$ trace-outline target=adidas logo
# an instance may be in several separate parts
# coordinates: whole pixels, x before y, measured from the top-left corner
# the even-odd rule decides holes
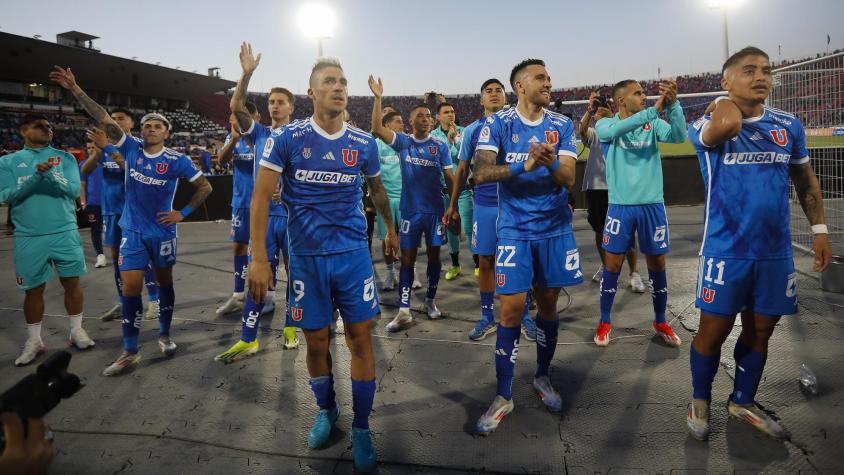
[[[539,141],[539,140],[536,136],[532,136],[529,140],[529,143],[538,143]]]
[[[754,133],[750,138],[751,141],[754,141],[763,140],[763,137],[759,134],[758,130],[757,132],[754,132]]]
[[[667,246],[667,244],[663,242],[660,247],[662,250],[662,248],[666,248]]]
[[[504,349],[496,349],[495,352],[496,355],[505,356],[509,355],[508,354]]]
[[[29,166],[26,163],[22,162],[16,167],[19,168],[26,168]]]
[[[323,156],[322,158],[325,160],[329,160],[334,161],[335,159],[335,158],[332,152],[330,151],[324,155]]]
[[[580,270],[576,273],[575,278],[579,278],[583,276],[582,272]]]
[[[145,167],[146,170],[151,170],[151,165],[149,164],[148,163]]]

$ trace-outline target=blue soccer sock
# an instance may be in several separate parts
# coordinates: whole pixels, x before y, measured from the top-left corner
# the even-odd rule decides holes
[[[250,293],[247,292],[245,296],[245,301],[242,313],[242,331],[241,340],[245,342],[250,343],[256,340],[261,317],[261,312],[263,308],[263,303],[255,302]]]
[[[554,320],[546,320],[540,317],[535,320],[537,328],[536,344],[537,346],[537,368],[535,372],[535,377],[548,376],[551,361],[555,353],[558,338],[559,322],[555,315]]]
[[[248,266],[248,256],[244,255],[245,256],[234,256],[234,293],[243,293],[245,288],[245,278]]]
[[[121,298],[122,302],[121,310],[122,318],[122,329],[124,346],[124,350],[131,353],[135,353],[139,352],[138,339],[143,312],[143,305],[141,296],[124,296]]]
[[[654,313],[654,319],[656,323],[665,323],[666,319],[665,316],[668,296],[667,277],[665,271],[657,271],[648,269],[649,279],[649,284],[651,291]]]
[[[157,282],[155,276],[154,272],[151,267],[147,267],[145,271],[144,279],[149,301],[159,301],[159,287]]]
[[[730,397],[734,403],[742,405],[748,405],[754,402],[756,393],[761,379],[767,357],[767,353],[755,352],[738,339],[734,351],[734,357],[736,366],[734,386],[734,390]]]
[[[312,390],[316,398],[317,404],[320,409],[332,409],[336,406],[333,375],[327,375],[313,378],[312,377],[309,381]]]
[[[426,295],[426,299],[434,299],[437,291],[442,265],[440,261],[430,262],[427,265],[427,269],[428,287]]]
[[[274,257],[274,258],[270,260],[270,264],[272,273],[272,279],[273,285],[271,289],[275,289],[277,285],[277,273],[278,269],[279,261],[277,257]]]
[[[123,297],[122,290],[122,280],[119,268],[119,265],[113,265],[114,277],[117,293],[119,298]]]
[[[414,270],[412,266],[400,266],[400,309],[409,309],[411,298],[411,287],[413,279]]]
[[[706,356],[699,353],[692,343],[690,351],[690,363],[693,391],[693,398],[711,401],[711,393],[713,381],[718,369],[720,358],[720,352],[713,355]]]
[[[175,298],[174,286],[171,284],[164,286],[160,286],[159,329],[159,335],[169,335],[174,308]]]
[[[482,319],[488,322],[494,321],[494,292],[480,292],[481,313]]]
[[[495,358],[497,385],[497,394],[507,400],[513,399],[511,391],[518,346],[520,335],[520,327],[505,327],[500,324],[498,325],[495,351]]]
[[[603,271],[600,287],[600,321],[604,323],[611,323],[611,312],[614,300],[617,290],[617,284],[620,272],[610,272],[605,268]]]
[[[353,409],[354,415],[352,424],[352,428],[369,429],[369,417],[372,410],[376,388],[376,380],[362,381],[352,379],[352,389]]]

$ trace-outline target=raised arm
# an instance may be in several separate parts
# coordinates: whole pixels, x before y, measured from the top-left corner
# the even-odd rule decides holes
[[[614,121],[607,118],[599,120],[596,124],[595,131],[598,139],[602,142],[611,142],[620,137],[658,118],[659,114],[656,107],[649,107],[623,120]]]
[[[220,164],[224,164],[232,161],[233,151],[239,141],[241,136],[236,126],[232,126],[231,130],[231,134],[228,139],[225,143],[219,154],[218,160]]]
[[[381,106],[381,98],[383,91],[383,85],[380,78],[376,81],[374,77],[370,74],[368,81],[369,85],[374,97],[371,121],[371,125],[372,133],[387,144],[392,144],[395,139],[395,133],[390,129],[382,125]]]
[[[711,114],[711,119],[706,122],[701,132],[700,139],[703,145],[710,147],[715,147],[720,145],[735,137],[740,133],[742,125],[742,115],[741,111],[736,104],[723,95],[711,103],[706,110],[705,114]]]
[[[97,159],[90,164],[86,161],[83,165],[83,169],[82,173],[85,175],[90,174],[100,161],[104,160],[116,163],[120,169],[125,170],[125,162],[122,155],[113,145],[109,144],[104,130],[94,128],[87,131],[87,137],[97,146],[99,150],[95,157]],[[105,150],[109,150],[109,155],[105,155]],[[91,171],[85,171],[87,166]]]
[[[80,104],[92,118],[102,125],[107,135],[111,140],[116,142],[120,140],[125,134],[115,121],[111,118],[106,110],[86,94],[76,82],[75,76],[72,72],[70,68],[65,69],[58,66],[54,66],[54,70],[49,75],[50,79],[71,92]]]
[[[242,69],[242,76],[238,82],[230,102],[230,107],[237,121],[238,126],[242,132],[250,129],[253,123],[253,119],[246,107],[246,96],[249,82],[254,71],[260,63],[261,56],[260,52],[257,57],[253,56],[251,44],[244,42],[241,46],[241,50],[239,56]]]
[[[98,165],[99,161],[102,157],[102,150],[98,148],[96,153],[88,157],[82,164],[80,169],[80,173],[81,177],[86,177],[95,171]]]
[[[809,161],[805,163],[790,166],[789,173],[802,208],[811,226],[825,224],[824,210],[822,200],[822,194],[818,179]],[[831,250],[827,232],[815,232],[813,248],[815,256],[814,263],[814,271],[823,272],[829,265],[831,258]]]
[[[658,141],[669,143],[684,143],[687,139],[687,125],[685,120],[685,116],[677,98],[678,89],[676,81],[670,80],[660,85],[661,99],[666,112],[666,121],[658,120],[655,129]]]
[[[578,133],[585,145],[588,138],[588,131],[594,111],[594,102],[600,95],[594,90],[590,95],[588,104],[584,114],[578,124]]]
[[[382,217],[385,223],[391,223],[393,222],[388,199],[380,175],[370,177],[366,177],[367,184],[371,198],[379,213]],[[387,226],[387,232],[385,240],[386,251],[388,255],[399,256],[399,248],[398,237],[393,226]]]

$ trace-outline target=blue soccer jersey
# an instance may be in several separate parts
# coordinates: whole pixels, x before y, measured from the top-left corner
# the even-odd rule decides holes
[[[706,191],[705,222],[701,255],[726,258],[763,259],[791,258],[792,254],[790,230],[789,185],[789,166],[809,162],[804,128],[797,117],[779,110],[766,107],[760,117],[744,119],[739,136],[715,147],[708,147],[701,139],[702,132],[712,118],[707,115],[694,122],[689,128],[689,137],[698,155]]]
[[[232,209],[238,209],[249,208],[252,196],[252,192],[254,183],[254,168],[255,164],[254,155],[254,150],[248,141],[241,137],[236,144],[232,152],[233,173],[232,177],[233,185],[232,198],[231,205]],[[226,137],[226,144],[232,139],[230,135]]]
[[[108,157],[103,156],[101,160],[101,165],[103,170],[102,216],[122,215],[125,201],[125,172],[119,165]],[[126,138],[142,145],[144,140],[134,136],[128,135]]]
[[[402,186],[400,209],[403,216],[410,216],[416,214],[435,214],[441,216],[445,213],[443,198],[441,178],[445,169],[452,167],[449,147],[444,143],[430,136],[422,140],[403,133],[395,133],[393,142],[389,144],[399,155],[401,168]]]
[[[267,140],[261,156],[260,165],[283,174],[282,200],[287,204],[289,214],[288,229],[290,255],[306,256],[329,255],[368,247],[367,224],[362,205],[361,173],[368,177],[377,176],[380,172],[379,154],[375,140],[370,134],[345,124],[336,134],[328,134],[310,119],[296,121],[276,130]]]
[[[497,229],[499,238],[523,240],[536,240],[571,233],[572,213],[568,205],[568,193],[566,188],[554,182],[547,167],[541,166],[530,172],[526,172],[499,183],[498,191],[499,201],[499,212]],[[529,121],[519,114],[515,106],[498,112],[488,118],[479,135],[477,149],[497,152],[497,165],[506,165],[526,161],[529,157],[530,145],[534,143],[554,143],[557,157],[564,156],[576,159],[577,155],[574,127],[571,120],[560,114],[545,110],[542,118],[534,122]]]
[[[97,167],[88,176],[81,176],[81,181],[85,181],[85,194],[86,204],[89,205],[101,206],[102,201],[103,183],[103,168]],[[80,171],[85,161],[79,162]]]
[[[172,204],[179,179],[185,178],[192,182],[202,176],[202,172],[197,170],[188,156],[164,147],[157,155],[148,155],[143,149],[143,144],[124,135],[116,145],[125,162],[126,171],[125,178],[125,208],[119,223],[122,230],[131,230],[145,236],[168,238],[176,237],[176,225],[167,225],[158,223],[159,213],[172,211]],[[104,157],[104,161],[112,159],[109,157]]]
[[[459,161],[466,161],[471,170],[473,165],[472,161],[477,146],[480,133],[487,118],[481,118],[471,124],[464,129],[462,142],[458,157]],[[481,206],[498,207],[498,182],[490,182],[474,186],[474,203]]]
[[[266,149],[268,140],[274,132],[282,128],[274,129],[253,121],[252,125],[250,126],[249,130],[243,132],[242,136],[248,139],[253,145],[253,149],[256,156]],[[288,217],[287,210],[282,200],[271,199],[270,203],[269,214],[271,216]],[[258,178],[259,160],[253,160],[253,172],[252,176],[254,189],[254,181]]]

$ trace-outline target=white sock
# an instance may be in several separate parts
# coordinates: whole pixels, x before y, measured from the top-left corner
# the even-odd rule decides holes
[[[268,304],[273,303],[275,296],[275,291],[273,290],[268,290],[265,297],[264,302],[266,304]]]
[[[41,340],[41,322],[33,324],[27,324],[26,326],[29,339],[36,339]]]
[[[76,330],[82,328],[82,322],[83,314],[81,313],[77,315],[68,316],[69,320],[69,327],[71,333]]]
[[[234,298],[238,300],[243,300],[244,298],[245,293],[243,292],[235,292],[232,294],[232,298]]]

